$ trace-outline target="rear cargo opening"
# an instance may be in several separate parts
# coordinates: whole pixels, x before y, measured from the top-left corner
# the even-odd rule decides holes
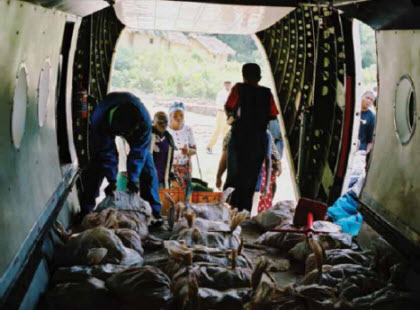
[[[163,226],[154,225],[148,203],[124,192],[117,192],[114,199],[100,197],[97,210],[85,217],[80,225],[61,226],[56,219],[73,185],[76,172],[69,168],[57,188],[7,271],[9,287],[0,286],[6,298],[0,302],[0,307],[11,309],[46,309],[237,309],[311,309],[315,308],[338,309],[374,309],[391,308],[418,309],[418,278],[411,268],[414,264],[403,257],[367,226],[363,226],[360,239],[342,232],[342,227],[323,220],[326,205],[307,201],[297,208],[298,202],[281,201],[251,220],[245,212],[234,210],[224,203],[186,203],[170,204]],[[330,7],[302,5],[292,11],[276,23],[256,34],[270,66],[281,110],[290,170],[301,196],[331,204],[341,195],[351,147],[351,133],[355,121],[356,75],[352,21]],[[89,134],[91,113],[110,88],[111,75],[117,44],[124,26],[117,18],[114,9],[110,7],[81,19],[75,50],[73,68],[72,107],[73,142],[67,130],[69,115],[64,112],[65,104],[60,101],[69,90],[60,90],[64,80],[59,78],[57,113],[57,135],[61,164],[75,163],[67,151],[74,142],[80,168],[84,168],[90,159],[91,143]],[[74,29],[71,22],[64,27],[63,48],[69,46]],[[409,97],[409,120],[414,127],[415,98]],[[83,184],[78,183],[77,189],[83,192]],[[382,230],[383,235],[388,235],[389,230]]]
[[[169,106],[175,102],[183,102],[185,109],[185,124],[191,127],[197,144],[197,155],[192,157],[192,177],[202,179],[208,186],[216,192],[221,192],[216,186],[216,179],[217,171],[222,154],[225,134],[229,131],[230,126],[226,125],[217,134],[218,126],[217,119],[220,108],[216,102],[218,94],[224,87],[224,82],[229,81],[232,86],[242,81],[241,66],[246,62],[257,62],[262,68],[262,74],[263,78],[260,84],[275,89],[271,76],[271,71],[260,50],[255,43],[252,36],[201,34],[182,32],[144,31],[125,30],[121,35],[117,48],[111,79],[111,91],[130,91],[137,95],[148,109],[152,119],[156,112],[161,111],[168,115]],[[292,177],[285,149],[282,155],[282,174],[276,181],[277,189],[274,199],[274,203],[282,200],[295,200]],[[125,150],[120,149],[120,158],[119,171],[125,171]],[[164,198],[163,204],[167,203]]]

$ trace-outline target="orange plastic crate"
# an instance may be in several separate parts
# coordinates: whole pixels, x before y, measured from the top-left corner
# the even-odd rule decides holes
[[[177,202],[182,201],[180,202],[185,202],[186,196],[186,190],[178,189],[159,189],[159,195],[162,205],[161,215],[167,215],[169,207],[171,206],[171,202],[167,199],[165,194],[169,194],[174,201]]]
[[[222,192],[193,192],[192,195],[192,202],[195,203],[216,203],[220,201],[222,194]]]

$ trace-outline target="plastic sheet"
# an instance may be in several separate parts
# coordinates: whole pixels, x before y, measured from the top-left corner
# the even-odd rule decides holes
[[[193,247],[196,245],[203,245],[209,247],[213,247],[224,250],[238,249],[240,244],[240,239],[238,235],[230,233],[218,232],[210,232],[203,230],[199,230],[196,228],[190,228],[182,231],[176,236],[171,237],[172,240],[184,240],[186,245],[189,247]]]
[[[416,310],[420,308],[420,303],[419,298],[412,294],[408,292],[404,292],[396,290],[393,286],[387,286],[368,295],[352,299],[352,302],[354,309],[361,309],[384,310],[392,310],[397,309],[412,310]]]
[[[335,290],[327,286],[315,285],[303,285],[295,287],[291,285],[283,288],[277,289],[265,284],[259,286],[252,300],[245,307],[246,310],[258,310],[262,309],[279,310],[295,310],[318,309],[332,309],[335,301]]]
[[[188,203],[182,211],[182,216],[186,212],[191,211],[196,214],[196,218],[200,218],[211,221],[217,221],[229,223],[231,222],[231,209],[227,204],[223,203],[204,203],[190,204]]]
[[[132,194],[122,191],[116,191],[113,197],[105,197],[101,203],[100,202],[94,211],[99,212],[105,209],[110,208],[116,209],[129,217],[133,217],[142,222],[149,224],[152,218],[152,210],[149,203],[141,198],[138,194]]]
[[[198,245],[217,248],[223,250],[238,249],[240,244],[240,234],[241,230],[239,225],[248,216],[247,212],[241,212],[234,215],[230,223],[228,230],[218,231],[209,231],[204,228],[195,227],[195,222],[196,214],[202,215],[200,214],[207,209],[208,211],[206,223],[210,226],[217,226],[216,222],[220,222],[229,210],[222,205],[218,205],[222,207],[214,209],[216,210],[208,209],[207,205],[195,204],[197,205],[192,205],[190,210],[186,211],[183,215],[187,220],[189,228],[186,228],[171,237],[171,240],[184,241],[186,246],[191,247]],[[208,224],[214,221],[214,224],[210,225]],[[191,209],[196,209],[193,213]],[[219,221],[215,219],[219,217]]]
[[[355,298],[370,294],[386,286],[385,282],[376,277],[367,277],[362,274],[358,274],[347,279],[340,283],[338,288],[339,292],[339,297],[344,300],[352,300]]]
[[[365,251],[358,251],[350,249],[333,249],[325,251],[325,259],[323,263],[327,265],[352,264],[360,265],[365,267],[369,267],[372,263],[373,257],[372,253]],[[305,273],[308,273],[316,268],[316,264],[314,254],[310,254],[306,260],[305,265]]]
[[[232,310],[242,310],[244,305],[250,298],[250,289],[232,289],[221,291],[216,290],[207,288],[200,288],[198,292],[199,299],[202,309],[206,309],[225,310],[227,309]]]
[[[140,236],[133,230],[129,229],[121,228],[123,229],[116,229],[115,232],[116,234],[121,240],[126,247],[134,250],[140,254],[141,255],[143,255],[144,251],[142,247],[142,244]]]
[[[56,250],[55,263],[59,266],[85,265],[98,264],[104,264],[108,263],[112,264],[133,265],[141,265],[143,260],[140,254],[133,250],[125,247],[120,239],[116,236],[114,232],[103,227],[98,227],[84,231],[81,233],[72,235],[66,244]]]
[[[305,261],[308,256],[312,253],[312,250],[307,241],[303,241],[296,244],[290,251],[289,249],[288,255],[293,259],[297,261]]]
[[[338,199],[336,201],[332,206],[328,208],[327,215],[335,222],[343,218],[346,218],[352,215],[358,214],[357,213],[357,207],[358,203],[350,194],[346,194],[344,195]]]
[[[181,268],[174,276],[172,280],[175,282],[182,278],[186,278],[188,273],[193,273],[200,287],[212,288],[221,291],[234,288],[251,288],[251,281],[252,269],[237,268],[233,269],[208,263],[197,263],[192,266]]]
[[[140,220],[132,214],[124,214],[116,209],[108,208],[98,212],[93,212],[88,214],[84,217],[80,228],[84,230],[100,226],[107,228],[113,229],[118,228],[124,228],[133,230],[137,232],[143,239],[146,238],[149,232],[146,222]]]
[[[326,286],[334,287],[343,281],[353,276],[358,276],[356,275],[362,274],[368,277],[375,277],[375,274],[370,268],[355,264],[340,264],[335,266],[325,265],[322,268],[322,273],[319,273],[318,270],[314,270],[309,273],[305,276],[303,280],[303,284],[307,285],[312,284],[327,285]]]
[[[341,226],[343,232],[349,233],[353,236],[357,236],[362,224],[363,219],[361,215],[357,212],[357,208],[358,204],[351,194],[347,193],[336,201],[332,207],[328,208],[327,215],[332,219],[334,223]]]
[[[341,232],[341,228],[339,225],[326,221],[314,221],[312,226],[313,230],[318,231],[332,233],[339,233]]]
[[[61,283],[76,282],[80,282],[88,279],[92,277],[97,278],[104,281],[111,276],[128,268],[130,268],[126,266],[109,264],[103,264],[105,265],[83,266],[80,265],[68,267],[61,267],[56,270],[53,275],[50,282],[54,285]]]
[[[194,221],[194,227],[195,227],[201,230],[223,231],[230,231],[230,222],[212,221],[200,218],[196,218]],[[179,233],[184,229],[185,229],[189,228],[188,221],[184,218],[174,224],[173,230],[174,234],[178,234]],[[241,228],[239,225],[235,231],[235,233],[239,235],[241,232]]]
[[[351,168],[350,176],[350,180],[355,179],[364,178],[366,174],[366,151],[362,150],[355,153]]]
[[[249,298],[251,282],[251,275],[252,271],[249,269],[231,269],[211,264],[199,263],[187,267],[181,268],[173,277],[173,284],[175,300],[178,309],[242,309],[243,303]]]
[[[357,214],[349,217],[340,219],[341,220],[336,221],[336,224],[341,226],[342,227],[342,231],[350,234],[353,236],[357,236],[361,228],[363,220],[363,218],[361,214]]]
[[[117,300],[106,287],[104,282],[95,278],[89,278],[78,282],[60,283],[46,293],[46,304],[48,310],[114,310],[119,308],[119,304]]]
[[[256,242],[263,245],[268,246],[274,247],[286,251],[288,251],[300,242],[305,240],[305,235],[298,233],[276,232],[266,232],[258,238]],[[291,228],[296,229],[297,227],[290,225],[285,225],[277,227],[286,229]]]
[[[171,279],[174,274],[187,265],[190,265],[198,263],[207,263],[227,268],[237,267],[242,268],[252,269],[252,263],[246,256],[240,253],[208,247],[199,245],[189,248],[181,244],[177,241],[172,240],[170,241],[165,241],[165,248],[167,249],[169,262],[166,265],[165,271]]]
[[[294,203],[291,201],[281,201],[269,209],[259,214],[252,219],[258,224],[258,226],[265,231],[269,230],[280,225],[288,224],[292,224],[293,220],[292,208],[294,208]]]
[[[115,294],[117,295],[123,304],[124,309],[136,309],[149,310],[168,309],[172,299],[172,295],[170,287],[170,280],[161,270],[155,267],[147,266],[145,267],[140,267],[130,268],[112,276],[106,282],[107,287]]]

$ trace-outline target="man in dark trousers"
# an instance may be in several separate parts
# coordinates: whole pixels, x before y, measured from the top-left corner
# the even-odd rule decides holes
[[[225,186],[236,188],[232,195],[231,204],[241,210],[246,209],[251,212],[253,195],[266,153],[268,140],[266,132],[269,121],[276,118],[278,111],[272,94],[269,88],[263,87],[257,84],[261,78],[261,71],[259,65],[252,63],[247,63],[242,67],[243,83],[238,83],[233,87],[225,105],[225,109],[230,122],[232,125],[232,135],[228,147],[228,161],[227,165],[229,182]]]
[[[361,115],[360,119],[359,140],[359,150],[363,150],[369,153],[372,147],[376,118],[375,114],[369,109],[375,99],[374,93],[371,91],[367,91],[363,93],[361,103]]]
[[[161,203],[158,191],[158,180],[150,148],[152,125],[149,113],[138,97],[128,92],[114,92],[108,94],[99,104],[93,112],[91,120],[91,159],[87,169],[82,174],[82,182],[83,190],[81,202],[82,215],[91,212],[95,206],[95,200],[99,195],[99,190],[105,176],[109,183],[105,190],[106,196],[113,196],[116,189],[116,184],[118,168],[118,154],[115,143],[115,136],[121,136],[128,142],[130,149],[127,160],[128,192],[139,193],[139,178],[140,180],[140,196],[150,203],[155,218],[160,218]]]

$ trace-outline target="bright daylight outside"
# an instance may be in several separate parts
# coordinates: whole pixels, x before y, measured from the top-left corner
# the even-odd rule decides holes
[[[192,166],[192,177],[208,182],[208,186],[216,191],[221,191],[215,187],[218,168],[222,153],[222,146],[224,135],[229,128],[220,129],[217,135],[217,115],[221,105],[216,102],[219,93],[225,91],[225,82],[229,81],[233,87],[237,82],[242,82],[242,76],[241,69],[243,64],[250,62],[259,64],[262,72],[262,79],[260,84],[269,87],[275,93],[271,80],[271,73],[252,36],[248,35],[216,35],[176,32],[154,31],[136,31],[128,29],[124,33],[119,43],[112,75],[112,91],[119,91],[125,90],[132,92],[138,96],[148,109],[152,118],[156,112],[161,111],[168,114],[170,106],[175,102],[182,102],[185,108],[185,116],[184,123],[191,128],[197,145],[197,155],[191,158]],[[282,158],[282,173],[276,180],[277,189],[273,199],[274,203],[281,200],[295,200],[287,157],[284,150]],[[222,181],[226,180],[225,172]]]

